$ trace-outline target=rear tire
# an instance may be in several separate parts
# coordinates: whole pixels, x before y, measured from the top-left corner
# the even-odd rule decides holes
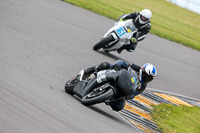
[[[76,81],[77,83],[77,78],[72,78],[72,79],[66,82],[65,86],[65,90],[68,94],[73,95],[74,95],[73,91]]]
[[[112,35],[108,35],[107,37],[103,39],[93,46],[93,50],[97,51],[98,50],[104,47],[110,43],[110,42],[114,41],[114,37],[113,39]]]
[[[93,91],[88,94],[81,99],[82,104],[86,105],[87,106],[88,106],[99,103],[104,102],[106,102],[104,101],[110,98],[114,95],[114,91],[111,89],[107,89],[109,90],[102,90],[104,91],[99,93],[101,94],[94,94],[94,93]]]

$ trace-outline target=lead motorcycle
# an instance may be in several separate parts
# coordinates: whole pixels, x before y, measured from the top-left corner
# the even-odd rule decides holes
[[[130,44],[130,40],[133,35],[137,33],[138,29],[139,28],[136,28],[132,21],[133,20],[128,20],[124,21],[119,21],[115,23],[113,27],[108,30],[103,37],[98,43],[93,46],[93,49],[97,51],[98,50],[102,48],[105,52],[108,52],[117,50],[123,46],[129,44]]]
[[[138,85],[139,80],[137,75],[135,71],[133,71],[129,66],[128,70],[123,69],[118,71],[112,70],[113,69],[103,70],[98,72],[93,75],[93,77],[88,77],[88,76],[83,80],[81,80],[81,76],[80,72],[77,76],[66,82],[65,87],[65,91],[71,95],[75,95],[77,96],[81,99],[81,103],[87,106],[92,105],[99,103],[110,102],[120,99],[124,98],[129,97],[133,94]]]

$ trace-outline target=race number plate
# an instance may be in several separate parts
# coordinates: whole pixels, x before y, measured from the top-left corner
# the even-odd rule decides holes
[[[120,36],[124,35],[125,33],[125,31],[123,27],[120,27],[120,28],[116,30],[117,34]]]

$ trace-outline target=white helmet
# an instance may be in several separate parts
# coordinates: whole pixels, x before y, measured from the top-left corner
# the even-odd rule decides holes
[[[157,75],[157,71],[155,67],[151,64],[149,63],[145,63],[147,64],[144,64],[141,68],[139,72],[139,79],[141,83],[147,83],[153,80],[156,75]]]
[[[143,9],[140,13],[139,20],[140,24],[144,24],[148,22],[152,16],[152,12],[148,9]]]

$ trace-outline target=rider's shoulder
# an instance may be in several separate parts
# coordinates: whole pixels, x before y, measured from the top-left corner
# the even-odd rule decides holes
[[[141,13],[137,11],[133,13],[137,14],[135,15],[139,15]]]
[[[139,12],[134,12],[130,14],[137,16],[141,13]]]

